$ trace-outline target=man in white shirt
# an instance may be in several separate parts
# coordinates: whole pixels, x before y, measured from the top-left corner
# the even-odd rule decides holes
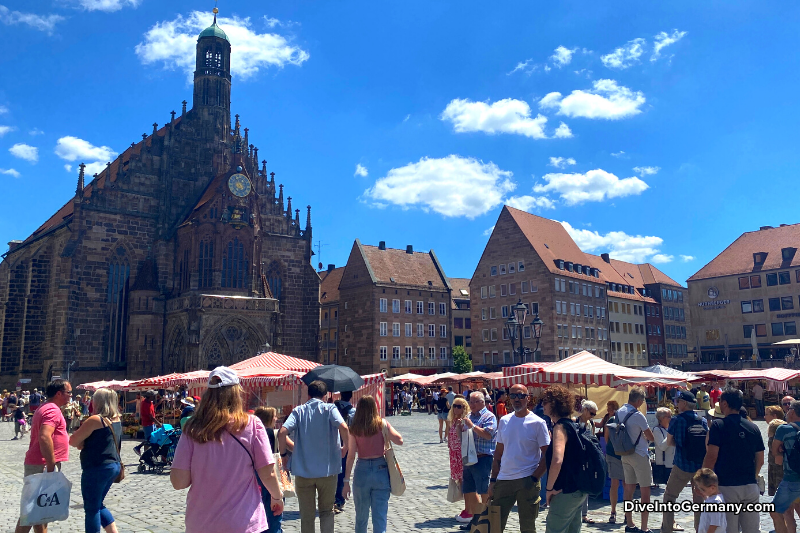
[[[644,389],[640,387],[635,387],[630,390],[628,402],[618,410],[616,416],[618,421],[624,422],[630,438],[635,445],[635,452],[621,457],[624,474],[624,501],[632,500],[637,484],[639,484],[642,503],[650,503],[651,486],[653,481],[651,465],[648,452],[648,442],[654,442],[654,436],[648,425],[646,417],[639,410],[646,398]],[[626,533],[636,531],[631,512],[625,512]],[[641,531],[647,532],[648,512],[641,512]]]
[[[757,382],[752,389],[753,397],[754,397],[757,414],[758,417],[763,417],[765,413],[763,398],[764,388]]]
[[[514,505],[518,506],[520,529],[521,533],[536,533],[535,520],[538,515],[541,485],[539,479],[546,471],[545,453],[550,443],[550,435],[545,421],[528,410],[528,394],[525,385],[516,384],[511,387],[509,395],[514,412],[501,418],[498,425],[497,442],[492,467],[488,494],[493,504],[500,506],[501,518],[501,531],[505,529],[508,517]]]

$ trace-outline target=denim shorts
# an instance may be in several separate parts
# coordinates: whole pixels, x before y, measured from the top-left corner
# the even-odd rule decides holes
[[[775,511],[778,513],[783,513],[787,511],[793,502],[800,498],[800,482],[790,482],[783,480],[779,485],[772,502],[775,506]]]
[[[450,413],[444,412],[440,412],[437,414],[437,418],[440,420],[445,420],[445,422],[448,418],[448,414]]]
[[[492,455],[478,456],[478,462],[473,465],[463,467],[463,472],[462,493],[468,493],[487,494],[493,459]]]

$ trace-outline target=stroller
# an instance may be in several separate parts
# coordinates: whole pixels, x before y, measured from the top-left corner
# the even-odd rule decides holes
[[[141,454],[137,472],[143,473],[152,472],[159,474],[163,474],[165,468],[171,465],[175,450],[181,435],[181,430],[168,424],[164,424],[152,432],[149,441],[149,447]]]

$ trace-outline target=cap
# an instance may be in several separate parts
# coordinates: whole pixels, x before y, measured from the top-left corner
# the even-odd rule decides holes
[[[192,396],[193,399],[196,405],[200,403],[201,399],[199,396]]]
[[[208,380],[208,388],[218,388],[236,385],[239,385],[239,377],[234,371],[227,367],[223,366],[219,366],[210,373]],[[219,378],[220,382],[212,382],[215,378]]]
[[[678,397],[679,400],[683,400],[689,403],[696,403],[696,396],[689,391],[687,391],[683,390],[685,391],[681,391]]]

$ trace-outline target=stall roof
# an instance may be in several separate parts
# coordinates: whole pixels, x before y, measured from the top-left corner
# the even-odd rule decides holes
[[[262,367],[301,372],[307,372],[319,366],[319,363],[312,361],[272,352],[265,352],[254,357],[231,365],[230,368],[234,370],[242,370],[257,367]]]

